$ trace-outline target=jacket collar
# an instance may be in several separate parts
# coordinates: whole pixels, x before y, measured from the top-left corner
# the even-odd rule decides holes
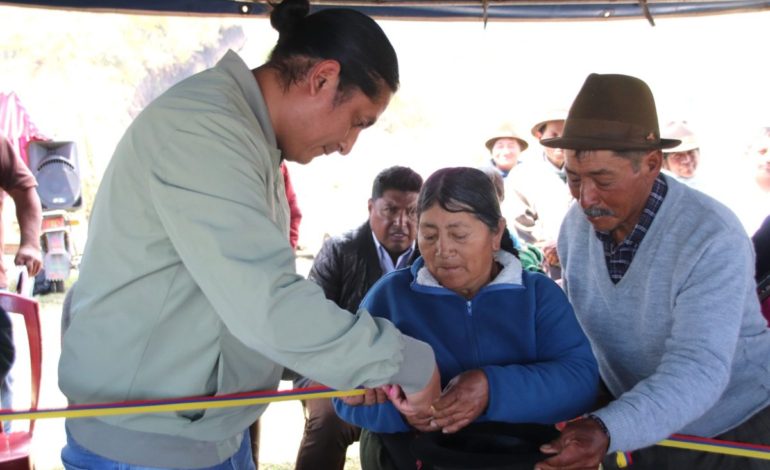
[[[522,266],[520,260],[513,254],[503,250],[499,250],[494,254],[494,259],[503,266],[502,271],[488,284],[484,286],[511,284],[519,286],[523,285],[522,274]],[[428,287],[435,287],[444,289],[424,265],[424,261],[421,256],[412,266],[411,270],[417,285]]]
[[[281,152],[277,147],[277,140],[268,109],[261,90],[251,70],[239,55],[231,50],[229,50],[220,60],[216,66],[227,72],[239,86],[249,106],[260,126],[263,135],[266,141],[269,145],[268,150],[276,165],[280,162],[281,156]]]

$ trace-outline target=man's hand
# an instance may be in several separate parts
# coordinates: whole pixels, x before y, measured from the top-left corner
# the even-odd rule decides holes
[[[41,203],[35,187],[20,189],[8,189],[7,191],[14,201],[16,208],[16,217],[19,224],[20,234],[20,246],[14,261],[16,265],[26,265],[29,276],[35,276],[40,270],[42,266],[42,258],[40,246],[42,219]]]
[[[439,396],[441,392],[440,377],[438,368],[434,367],[433,373],[427,385],[420,391],[410,394],[405,394],[399,385],[387,385],[382,387],[382,389],[399,412],[406,417],[415,417],[423,415],[432,414],[431,407],[433,403]]]
[[[434,404],[434,425],[446,433],[454,433],[471,423],[484,412],[488,404],[488,381],[485,373],[479,369],[474,369],[462,373],[455,377],[448,383],[441,396]]]
[[[340,398],[346,405],[355,406],[365,406],[383,403],[387,401],[387,397],[384,391],[379,388],[372,389],[366,388],[364,394],[360,395],[341,397]]]
[[[567,424],[557,439],[547,444],[543,445],[540,449],[543,453],[556,455],[536,464],[535,470],[580,470],[587,469],[596,470],[607,452],[609,441],[608,436],[597,422],[592,419],[587,418],[574,421]]]
[[[547,265],[551,266],[560,267],[560,261],[558,255],[556,243],[555,241],[551,241],[546,243],[542,246],[543,255]]]
[[[14,261],[15,265],[19,266],[23,265],[26,266],[29,276],[34,277],[39,272],[42,267],[42,255],[39,247],[36,247],[28,245],[21,245],[15,257]]]

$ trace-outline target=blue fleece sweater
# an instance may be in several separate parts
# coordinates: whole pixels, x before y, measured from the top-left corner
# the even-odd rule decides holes
[[[572,308],[561,289],[550,279],[538,273],[524,272],[517,258],[506,252],[499,252],[495,257],[505,268],[470,301],[439,285],[424,266],[422,258],[418,259],[411,268],[393,272],[379,279],[361,303],[372,315],[390,319],[403,333],[425,341],[433,347],[444,387],[454,377],[467,370],[480,369],[485,372],[489,385],[488,408],[476,421],[528,422],[548,424],[575,417],[588,410],[594,402],[597,393],[598,375],[597,366],[588,341],[577,322]],[[369,406],[348,406],[335,398],[335,409],[344,420],[375,432],[391,433],[409,431],[410,427],[391,403]]]

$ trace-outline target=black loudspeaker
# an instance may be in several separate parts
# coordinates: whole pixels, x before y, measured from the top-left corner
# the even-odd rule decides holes
[[[37,189],[43,209],[54,209],[73,210],[82,207],[80,168],[77,155],[77,149],[74,142],[66,141],[34,141],[29,144],[28,155],[30,168],[38,183]]]

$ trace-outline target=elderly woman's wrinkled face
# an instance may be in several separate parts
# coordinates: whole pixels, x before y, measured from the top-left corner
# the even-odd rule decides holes
[[[501,225],[495,233],[485,224],[469,212],[450,212],[443,209],[437,203],[420,215],[418,227],[418,245],[426,266],[429,271],[441,285],[466,298],[471,298],[485,285],[491,281],[495,272],[494,252],[499,249],[503,230]]]

